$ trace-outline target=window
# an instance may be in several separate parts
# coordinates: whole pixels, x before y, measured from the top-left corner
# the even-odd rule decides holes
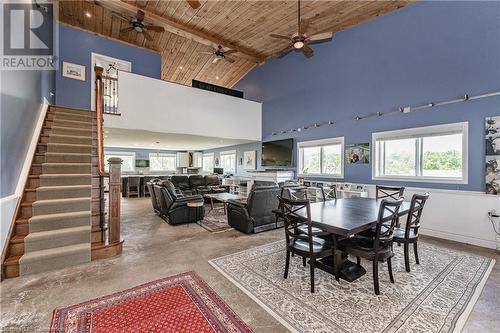
[[[386,132],[373,133],[374,160],[373,167],[373,179],[379,179],[419,181],[467,183],[467,162],[468,122],[442,125]]]
[[[343,138],[336,138],[303,142],[298,142],[298,153],[299,175],[304,176],[316,176],[338,178],[343,178],[343,147],[344,139]]]
[[[236,151],[226,151],[220,153],[220,166],[223,168],[224,172],[234,173],[236,170]]]
[[[175,171],[176,169],[176,155],[174,154],[156,153],[150,153],[149,155],[150,167],[149,166],[150,171]]]
[[[131,152],[105,152],[104,161],[105,159],[105,170],[109,172],[109,166],[108,159],[113,157],[117,157],[122,159],[121,171],[127,172],[131,172],[135,171],[135,153]]]
[[[203,154],[202,161],[202,170],[205,172],[213,172],[214,166],[214,154],[212,153],[205,153],[207,154]]]

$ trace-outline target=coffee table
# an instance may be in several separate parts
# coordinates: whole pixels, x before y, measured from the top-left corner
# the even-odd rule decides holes
[[[223,203],[224,214],[225,212],[226,214],[226,208],[228,200],[237,200],[241,201],[246,200],[246,197],[241,195],[234,194],[228,193],[211,193],[209,194],[203,194],[204,198],[206,198],[210,199],[211,211],[214,209],[214,200]]]

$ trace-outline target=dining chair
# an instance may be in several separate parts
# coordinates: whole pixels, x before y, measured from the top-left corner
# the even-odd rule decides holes
[[[337,196],[336,185],[330,185],[332,186],[325,187],[321,186],[322,199],[324,202],[329,200],[333,200],[337,199]]]
[[[286,260],[284,278],[288,277],[291,253],[303,257],[303,266],[309,258],[310,274],[310,286],[311,294],[315,292],[314,274],[316,259],[320,259],[329,256],[333,255],[333,248],[329,242],[324,239],[313,236],[312,231],[312,226],[310,204],[308,200],[295,200],[284,198],[279,196],[281,210],[284,223],[286,242]],[[297,228],[304,223],[307,225],[308,232],[304,233]],[[301,210],[306,210],[306,218],[300,217],[295,213]]]
[[[401,187],[393,186],[395,187],[387,186],[376,185],[376,199],[383,199],[387,198],[397,200],[401,197],[403,197],[405,187]]]
[[[129,197],[132,195],[136,195],[134,196],[140,197],[140,177],[128,177],[127,192],[127,197]]]
[[[424,206],[429,197],[429,193],[424,193],[423,195],[415,194],[412,197],[410,208],[404,228],[395,228],[393,241],[399,244],[404,244],[404,252],[405,268],[407,272],[410,272],[409,253],[409,245],[413,244],[414,253],[416,264],[419,264],[418,247],[418,230],[420,226],[420,221]]]
[[[395,201],[384,199],[380,202],[375,232],[372,238],[368,239],[366,236],[360,237],[355,236],[339,241],[338,245],[338,249],[349,254],[356,256],[358,265],[360,264],[360,257],[372,262],[374,290],[376,295],[380,295],[379,286],[379,278],[378,273],[379,261],[386,261],[391,283],[395,283],[392,271],[392,264],[391,259],[394,255],[392,247],[393,243],[393,236],[396,220],[400,207],[403,202],[403,197]]]
[[[151,196],[151,194],[147,185],[147,183],[152,181],[155,177],[151,176],[144,176],[143,179],[141,186],[142,188],[142,193],[144,197],[149,196]]]

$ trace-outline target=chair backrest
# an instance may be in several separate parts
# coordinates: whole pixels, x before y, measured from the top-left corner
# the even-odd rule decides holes
[[[384,186],[376,185],[376,199],[381,199],[388,198],[392,199],[397,200],[401,197],[403,197],[405,187],[401,187],[393,186],[395,187],[388,186]]]
[[[138,187],[140,184],[140,177],[128,177],[128,185],[129,189],[131,187]]]
[[[281,196],[288,199],[295,200],[307,200],[307,192],[306,188],[302,187],[283,187],[281,191]]]
[[[177,199],[177,195],[176,194],[174,185],[169,181],[163,181],[162,186],[155,185],[155,193],[160,199],[160,206],[168,212],[168,211],[172,205]],[[156,192],[158,188],[159,190],[159,194]]]
[[[218,176],[216,175],[207,175],[204,177],[205,181],[205,185],[208,186],[216,186],[220,185],[220,180]]]
[[[188,176],[180,175],[175,175],[171,177],[170,181],[176,188],[185,189],[190,188],[189,180]]]
[[[156,210],[160,210],[160,208],[158,205],[158,203],[153,186],[154,186],[152,182],[147,182],[146,185],[151,198],[153,208]]]
[[[191,187],[200,187],[205,185],[204,177],[201,175],[191,175],[189,178],[189,182]]]
[[[375,253],[381,247],[392,244],[393,233],[396,223],[397,225],[399,211],[404,199],[400,198],[394,201],[393,200],[383,199],[380,203],[375,233],[373,245]]]
[[[168,207],[165,200],[164,201],[163,195],[161,191],[162,186],[158,185],[159,184],[154,184],[153,187],[154,196],[156,200],[157,204],[157,206],[162,215],[168,213]]]
[[[279,187],[270,185],[272,186],[261,186],[252,188],[249,195],[247,199],[247,205],[246,205],[249,216],[256,220],[260,220],[264,218],[271,219],[271,221],[274,215],[272,211],[277,209],[279,204],[277,197],[280,191]]]
[[[308,242],[310,252],[313,252],[312,231],[312,226],[310,204],[308,200],[295,200],[278,196],[280,204],[281,213],[284,223],[285,234],[287,245],[297,240],[303,240]],[[299,230],[299,225],[305,223],[307,224],[308,230],[307,234]],[[300,211],[305,211],[306,213],[306,217],[296,214]]]
[[[337,199],[337,196],[336,185],[330,185],[332,186],[324,187],[322,185],[321,190],[322,196],[322,200],[325,201]]]
[[[405,228],[405,238],[408,239],[410,234],[410,230],[413,229],[416,236],[418,234],[418,230],[420,226],[420,220],[423,210],[424,206],[430,195],[428,192],[421,195],[417,194],[413,194],[412,198]]]

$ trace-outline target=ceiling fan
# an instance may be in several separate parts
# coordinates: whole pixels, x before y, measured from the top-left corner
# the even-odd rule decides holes
[[[313,49],[309,45],[322,43],[332,40],[333,33],[329,32],[321,33],[310,36],[308,36],[306,32],[312,19],[301,19],[300,8],[300,0],[297,0],[297,22],[298,30],[291,37],[277,34],[271,34],[270,37],[287,40],[291,43],[288,47],[278,53],[278,58],[281,58],[285,56],[293,50],[298,50],[302,51],[304,55],[308,58],[312,57],[314,53]]]
[[[197,0],[186,0],[191,7],[191,8],[196,9],[200,6],[200,2]]]
[[[239,51],[235,50],[230,50],[224,51],[223,47],[219,45],[213,52],[199,52],[202,54],[209,54],[213,56],[214,57],[212,61],[213,64],[215,64],[222,60],[229,61],[227,62],[232,63],[236,61],[232,58],[226,56],[237,52]]]
[[[164,32],[165,31],[164,27],[154,25],[150,24],[146,24],[144,21],[145,17],[145,13],[141,10],[138,10],[135,17],[128,18],[118,13],[114,12],[111,14],[117,17],[128,22],[130,26],[126,28],[120,30],[120,33],[126,33],[131,31],[135,31],[139,33],[143,33],[145,38],[149,41],[153,40],[152,36],[150,35],[148,31]]]

